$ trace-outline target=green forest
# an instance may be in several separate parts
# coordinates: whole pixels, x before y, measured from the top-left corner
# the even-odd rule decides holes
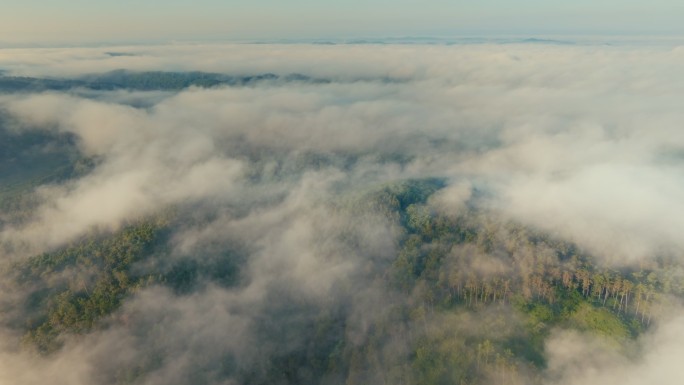
[[[584,253],[575,245],[513,222],[497,221],[494,214],[471,208],[457,216],[445,216],[427,206],[427,199],[445,184],[437,179],[400,181],[381,186],[359,196],[342,199],[335,210],[347,210],[353,213],[376,212],[396,222],[402,230],[398,251],[389,262],[372,265],[367,279],[390,294],[384,307],[374,317],[361,341],[350,341],[344,303],[318,308],[310,303],[291,304],[295,310],[301,305],[309,318],[294,325],[305,329],[305,340],[298,349],[274,356],[254,367],[227,366],[224,375],[245,384],[337,383],[342,384],[515,384],[529,382],[529,373],[537,383],[545,366],[544,341],[554,328],[581,330],[612,342],[617,349],[623,348],[651,326],[653,313],[684,295],[684,270],[673,261],[655,258],[650,264],[617,270],[600,266],[594,256]],[[114,233],[94,233],[71,245],[9,266],[15,283],[30,292],[23,314],[31,315],[17,321],[24,330],[23,346],[46,356],[60,350],[62,336],[87,334],[125,321],[115,316],[124,301],[146,286],[159,285],[170,287],[179,296],[188,295],[210,281],[228,288],[242,285],[244,258],[237,252],[226,252],[221,258],[182,259],[166,267],[159,263],[171,233],[181,217],[174,213],[130,223]],[[139,367],[123,368],[112,376],[116,383],[134,383],[163,362],[163,354]],[[260,333],[279,333],[278,326],[264,324]],[[191,381],[208,381],[200,369]],[[146,269],[135,268],[146,261],[157,263]],[[340,287],[353,297],[354,287]]]

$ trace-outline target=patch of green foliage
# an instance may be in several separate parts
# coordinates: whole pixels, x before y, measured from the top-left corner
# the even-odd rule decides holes
[[[569,321],[571,325],[582,331],[587,331],[596,334],[618,341],[627,339],[631,334],[628,326],[625,321],[613,312],[605,308],[601,308],[595,307],[587,303],[582,303],[580,307],[572,315]]]
[[[18,282],[34,288],[32,300],[28,304],[27,312],[36,316],[27,321],[28,330],[24,339],[26,343],[36,346],[40,352],[50,352],[60,347],[59,334],[64,333],[84,333],[93,329],[101,319],[119,308],[124,298],[144,286],[155,280],[154,275],[138,275],[132,269],[134,264],[154,252],[154,248],[164,239],[165,224],[161,221],[150,220],[129,225],[111,236],[96,235],[89,237],[74,245],[60,250],[40,255],[21,263],[14,269],[19,272]]]

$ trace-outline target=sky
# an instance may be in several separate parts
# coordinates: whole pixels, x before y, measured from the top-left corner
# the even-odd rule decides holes
[[[684,33],[684,3],[676,0],[577,0],[572,2],[557,0],[485,0],[479,1],[449,0],[345,0],[289,0],[224,1],[214,0],[122,1],[88,0],[3,0],[0,15],[0,42],[13,43],[133,42],[206,39],[231,40],[256,39],[299,39],[422,36],[439,36],[509,34],[582,34],[675,35]]]

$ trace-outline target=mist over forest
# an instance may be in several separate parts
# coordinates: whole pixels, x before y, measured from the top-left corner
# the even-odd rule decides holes
[[[0,385],[218,384],[433,384],[540,385],[681,384],[684,352],[684,129],[684,48],[672,45],[600,45],[531,40],[504,44],[180,44],[77,48],[9,48],[0,50]]]

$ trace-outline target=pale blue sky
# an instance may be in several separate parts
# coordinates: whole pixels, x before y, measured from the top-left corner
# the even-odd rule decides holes
[[[454,36],[468,34],[616,34],[684,34],[684,1],[678,0],[407,0],[255,0],[249,1],[231,0],[0,0],[0,42],[73,42],[208,39],[267,39],[385,37],[400,36]]]

